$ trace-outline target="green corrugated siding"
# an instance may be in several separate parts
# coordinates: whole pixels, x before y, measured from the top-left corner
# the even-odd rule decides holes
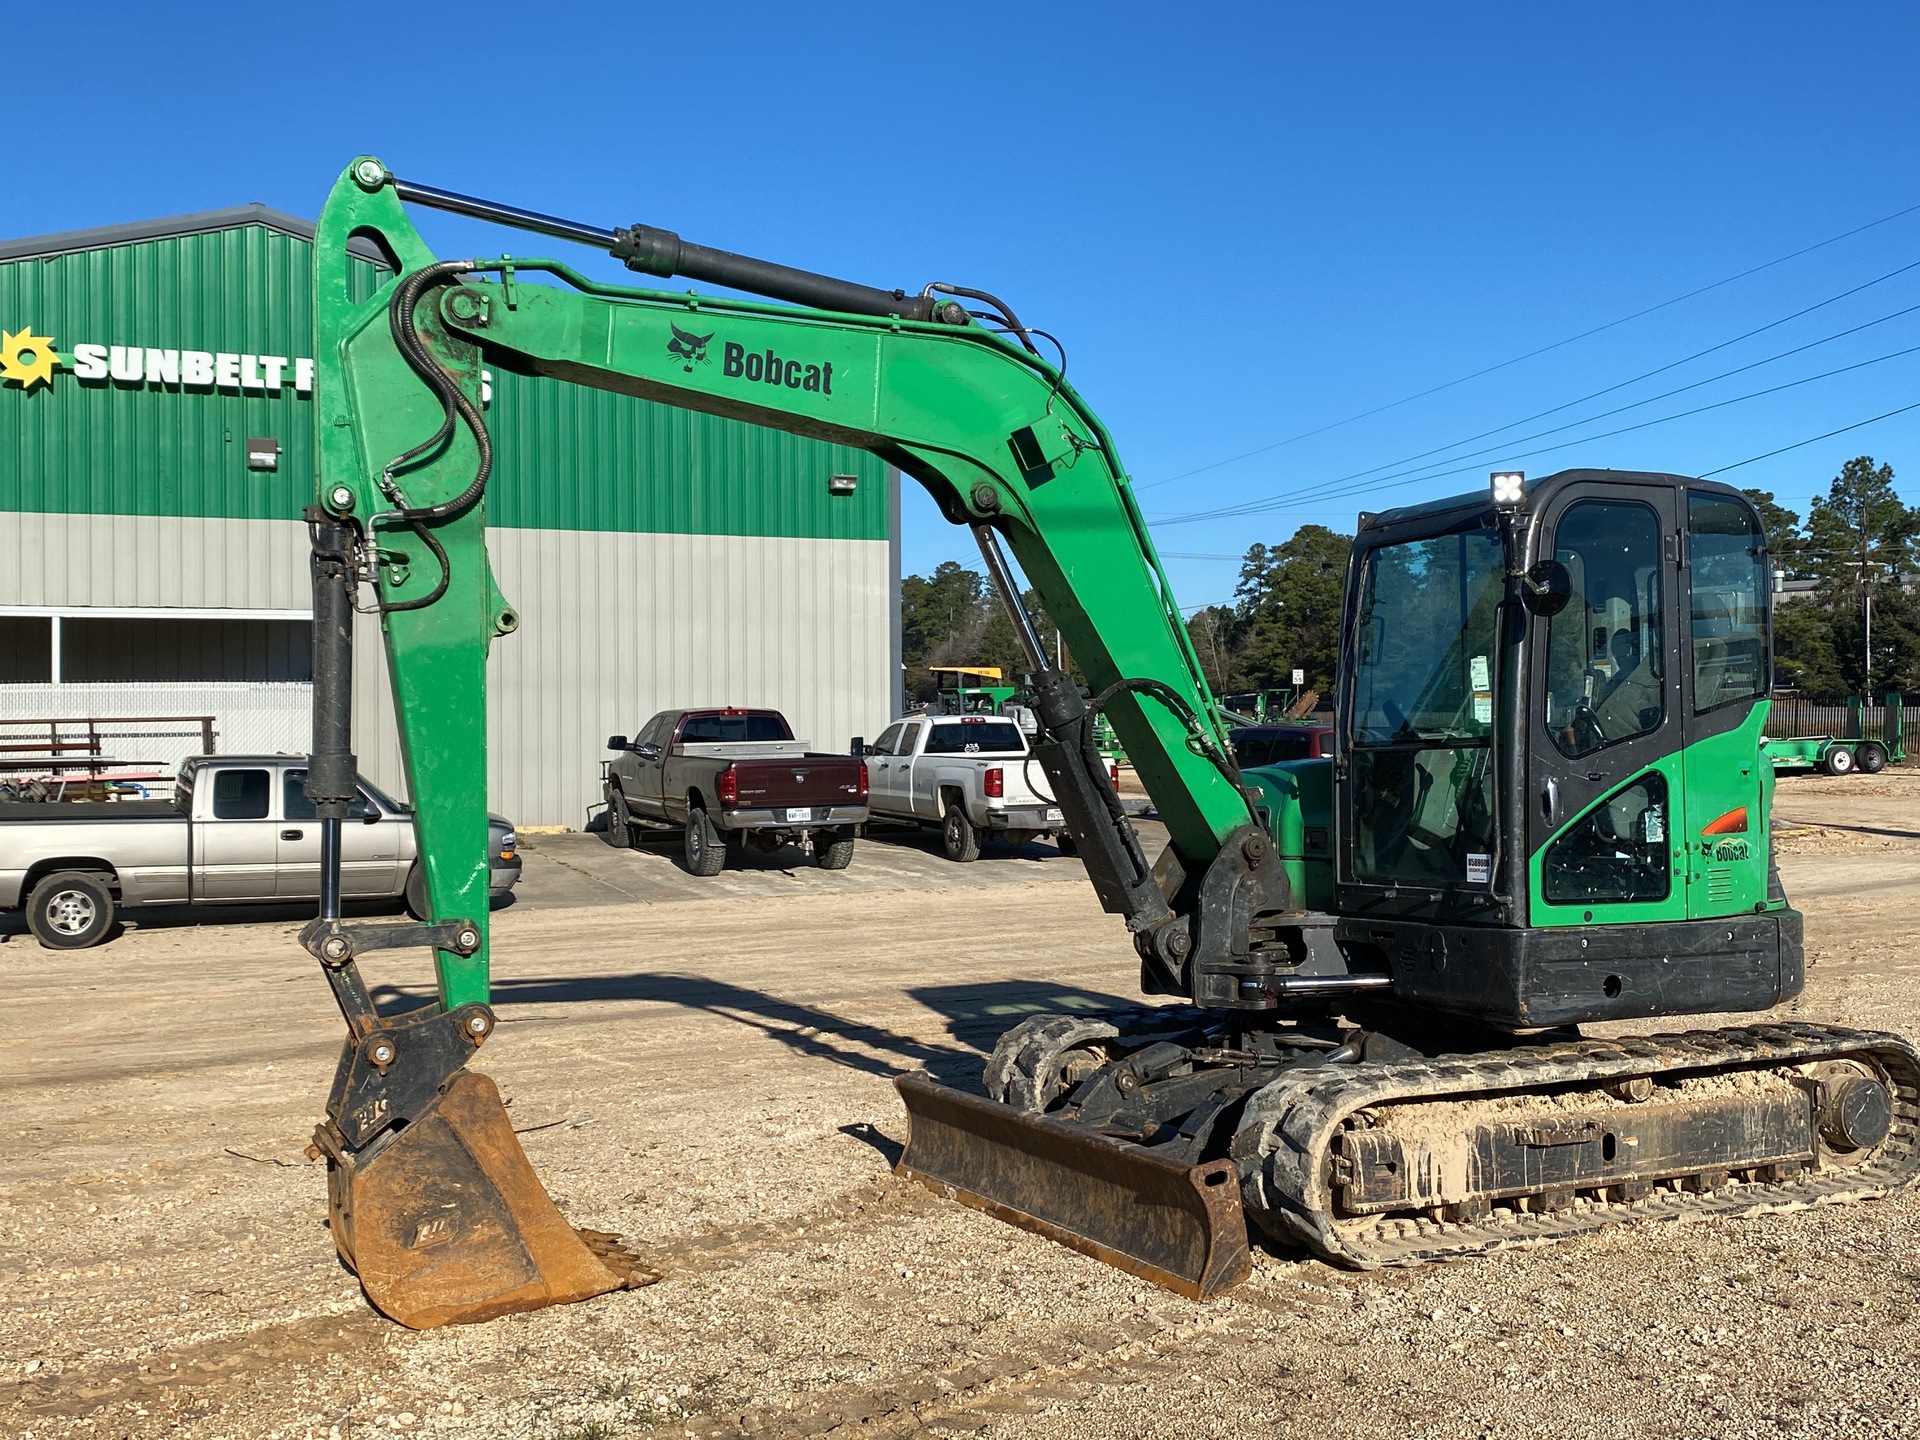
[[[498,477],[489,491],[488,524],[504,527],[885,540],[889,523],[884,464],[865,451],[796,437],[772,430],[547,379],[495,372],[488,418],[497,450]],[[855,473],[861,480],[852,497],[829,496],[828,478],[835,473]]]
[[[291,372],[277,397],[76,379],[72,348],[80,342],[304,357],[311,354],[308,243],[263,227],[247,227],[0,264],[0,329],[50,336],[62,361],[51,385],[0,385],[0,510],[294,519],[311,499],[313,466],[308,399],[294,395]],[[249,436],[273,436],[283,445],[278,472],[248,472],[243,448]],[[354,271],[371,294],[374,268],[361,262]]]
[[[293,391],[291,369],[279,396],[77,380],[71,368],[76,342],[310,357],[309,242],[258,225],[0,264],[0,329],[50,336],[63,362],[51,386],[0,385],[0,511],[297,519],[312,495],[311,401]],[[489,416],[500,461],[489,493],[490,523],[507,527],[857,539],[888,538],[885,466],[867,453],[553,381],[500,373]],[[283,446],[277,473],[246,470],[245,440],[270,435]],[[861,476],[855,497],[829,497],[826,479],[836,472]],[[364,262],[354,264],[355,287],[370,295],[377,272]]]

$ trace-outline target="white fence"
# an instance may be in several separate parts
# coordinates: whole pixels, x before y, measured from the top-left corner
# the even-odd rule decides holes
[[[94,722],[102,743],[102,758],[171,773],[186,758],[203,752],[201,726],[194,720],[116,721],[115,716],[213,716],[215,754],[307,753],[310,739],[311,686],[300,682],[143,682],[125,683],[0,684],[0,720],[53,719]],[[33,733],[14,726],[0,727],[8,743],[30,743]],[[69,762],[86,759],[75,753]]]

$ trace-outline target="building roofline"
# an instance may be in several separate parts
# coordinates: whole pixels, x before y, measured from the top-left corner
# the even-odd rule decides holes
[[[0,262],[50,257],[141,242],[214,232],[257,225],[311,243],[315,236],[315,223],[259,203],[4,241],[0,241]],[[376,247],[366,240],[352,240],[348,248],[354,255],[381,265],[386,264]]]

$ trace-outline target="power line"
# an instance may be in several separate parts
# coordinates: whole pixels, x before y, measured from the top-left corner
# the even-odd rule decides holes
[[[1700,478],[1707,478],[1749,465],[1854,430],[1873,424],[1885,419],[1920,408],[1920,402],[1915,402],[1851,424],[1712,470],[1702,472]]]
[[[1436,464],[1451,464],[1455,461],[1482,460],[1495,454],[1510,460],[1530,458],[1556,450],[1632,432],[1770,394],[1915,353],[1919,345],[1805,377],[1609,431],[1590,434],[1552,446],[1528,452],[1513,452],[1504,446],[1450,457]],[[1331,488],[1355,477],[1321,482],[1288,496],[1277,497],[1273,503],[1251,501],[1248,507],[1227,510],[1198,518],[1226,518],[1246,514],[1262,513],[1290,499],[1322,499],[1374,488],[1384,488],[1463,473],[1459,468],[1435,472],[1430,464],[1407,471],[1378,476],[1344,490]],[[1523,443],[1572,427],[1563,425],[1511,443]],[[1157,524],[1187,523],[1182,517]]]
[[[1579,405],[1679,367],[1786,324],[1920,267],[1920,260],[1916,260],[1856,286],[1736,336],[1606,387],[1515,421],[1396,460],[1372,466],[1320,484],[1331,485],[1359,479],[1478,441]],[[1194,512],[1193,516],[1174,517],[1155,523],[1183,523],[1189,518],[1215,518],[1244,513],[1253,513],[1268,506],[1270,502],[1278,501],[1300,492],[1285,492],[1280,495],[1221,508],[1208,512]],[[1836,339],[1911,312],[1914,307],[1902,310],[1828,337],[1824,340],[1793,348],[1747,366],[1737,367],[1711,379],[1720,379],[1796,353],[1828,340]],[[1581,424],[1636,407],[1630,405],[1570,424]],[[1683,386],[1666,394],[1676,394],[1696,386]],[[1638,403],[1650,403],[1665,396],[1657,396]],[[1464,456],[1455,456],[1436,463],[1447,463]],[[1525,443],[1528,438],[1507,443]],[[1551,429],[1540,434],[1556,433]],[[1563,425],[1557,429],[1571,428]],[[1703,381],[1696,384],[1711,383]]]
[[[1790,253],[1558,341],[1379,406],[1254,449],[1134,488],[1137,492],[1218,469],[1379,414],[1529,360],[1725,286],[1919,211],[1919,203]]]
[[[1817,374],[1616,429],[1580,437],[1532,451],[1516,453],[1498,451],[1510,460],[1527,459],[1598,440],[1638,431],[1793,388],[1844,373],[1920,352],[1920,346],[1915,346]],[[1322,499],[1359,490],[1390,489],[1475,471],[1479,465],[1467,465],[1435,472],[1428,467],[1419,467],[1420,473],[1382,476],[1346,491],[1329,491],[1325,487],[1343,482],[1331,481],[1297,492],[1229,510],[1149,522],[1158,528],[1209,519],[1232,518],[1279,509],[1292,499]],[[1738,463],[1743,465],[1781,452],[1776,451]],[[1822,435],[1799,444],[1810,444],[1829,436]],[[1850,426],[1828,434],[1838,434],[1857,426]],[[1920,408],[1920,404],[1901,409]],[[1899,409],[1886,414],[1903,413]]]

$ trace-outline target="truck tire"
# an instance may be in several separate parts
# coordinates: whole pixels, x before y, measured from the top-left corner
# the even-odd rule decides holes
[[[1870,775],[1880,773],[1887,766],[1889,759],[1888,753],[1884,745],[1879,742],[1868,740],[1855,747],[1854,758],[1861,772]]]
[[[631,814],[623,793],[618,787],[609,787],[604,836],[607,844],[616,849],[631,849],[634,844]]]
[[[424,876],[423,866],[416,860],[410,869],[405,888],[404,901],[407,912],[414,920],[425,923],[429,921],[431,917]]]
[[[828,870],[845,870],[850,864],[854,853],[856,837],[851,830],[843,831],[815,831],[812,838],[812,846],[815,862],[820,868]]]
[[[115,901],[105,877],[95,872],[69,871],[50,874],[35,884],[26,906],[27,927],[46,949],[74,950],[92,947],[104,940],[115,919]]]
[[[1837,777],[1847,775],[1855,769],[1855,757],[1853,752],[1843,745],[1836,743],[1830,747],[1821,761],[1821,767],[1828,775]]]
[[[689,872],[695,876],[710,877],[719,875],[727,863],[727,850],[721,836],[704,809],[692,806],[689,811],[684,834],[685,863]]]
[[[943,849],[948,859],[957,863],[969,863],[978,859],[981,852],[981,839],[979,830],[970,822],[961,804],[950,796],[946,801],[943,813],[942,833]]]

